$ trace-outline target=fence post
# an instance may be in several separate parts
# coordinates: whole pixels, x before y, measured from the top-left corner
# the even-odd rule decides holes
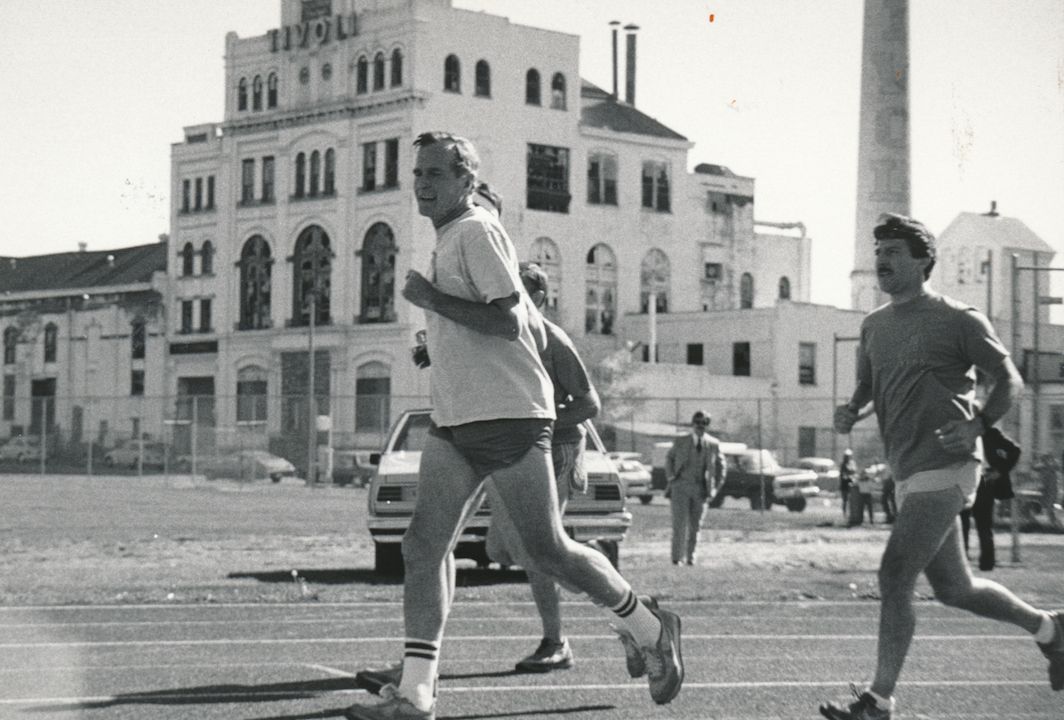
[[[192,395],[192,410],[191,437],[190,441],[191,445],[191,473],[193,477],[196,475],[197,467],[198,427],[198,395]]]
[[[40,410],[41,414],[41,430],[40,451],[39,466],[40,474],[44,475],[46,471],[47,439],[48,439],[47,426],[48,426],[47,419],[47,397],[38,398],[41,404]]]
[[[757,398],[757,434],[758,456],[757,458],[759,483],[761,494],[761,500],[760,507],[762,514],[765,510],[766,501],[765,480],[762,464],[763,447],[762,432],[762,411],[761,398]]]

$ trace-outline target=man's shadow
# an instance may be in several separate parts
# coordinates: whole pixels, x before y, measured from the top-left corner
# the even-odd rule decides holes
[[[251,579],[266,583],[276,583],[280,584],[298,582],[297,578],[309,583],[328,585],[348,585],[353,584],[376,585],[397,585],[403,583],[403,576],[399,574],[393,575],[383,574],[367,568],[317,568],[282,571],[232,571],[226,577],[230,579]],[[475,567],[477,568],[457,568],[456,573],[456,584],[461,587],[470,587],[505,584],[523,584],[529,582],[526,573],[520,568],[493,569]]]

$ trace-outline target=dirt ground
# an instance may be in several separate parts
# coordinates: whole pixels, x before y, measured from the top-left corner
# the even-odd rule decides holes
[[[366,490],[346,488],[308,488],[300,484],[261,484],[210,483],[182,477],[154,477],[0,476],[0,605],[398,600],[402,596],[402,582],[373,573],[373,547],[366,528]],[[890,527],[882,524],[846,529],[835,500],[817,500],[803,513],[790,513],[780,508],[760,514],[737,502],[707,513],[696,567],[675,567],[670,564],[668,505],[660,499],[648,506],[632,503],[633,526],[621,548],[621,569],[637,589],[651,588],[663,598],[750,600],[876,598],[876,566]],[[1064,598],[1064,534],[1022,533],[1020,563],[1010,562],[1011,537],[1004,529],[996,535],[1000,565],[989,577],[1000,580],[1036,604],[1060,605]],[[462,561],[458,579],[461,597],[476,599],[528,599],[521,571],[480,570]],[[928,598],[931,591],[922,584],[917,592]]]

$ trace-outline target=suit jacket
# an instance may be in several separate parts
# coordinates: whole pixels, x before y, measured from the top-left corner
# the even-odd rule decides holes
[[[723,459],[720,453],[718,440],[714,437],[703,433],[701,454],[696,450],[693,434],[687,434],[676,439],[666,456],[666,476],[670,483],[677,482],[689,482],[700,487],[707,496],[712,495],[713,485],[711,478],[718,481],[723,479],[724,468]]]

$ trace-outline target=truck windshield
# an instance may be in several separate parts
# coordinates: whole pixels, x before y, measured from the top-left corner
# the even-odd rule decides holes
[[[751,473],[776,471],[780,466],[770,450],[766,449],[750,450],[742,457],[741,464],[743,470]]]
[[[430,415],[426,413],[410,414],[400,431],[392,448],[393,452],[403,451],[412,452],[422,452],[427,437],[430,424]]]

